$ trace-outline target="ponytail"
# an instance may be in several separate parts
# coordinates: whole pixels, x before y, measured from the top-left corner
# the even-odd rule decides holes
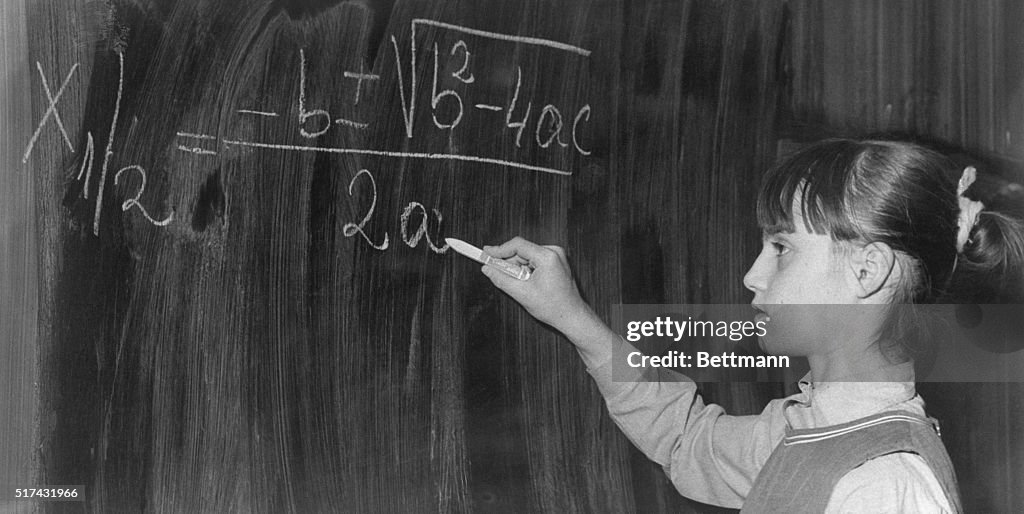
[[[982,210],[971,230],[969,238],[958,258],[958,262],[954,272],[952,293],[961,301],[981,303],[1019,303],[1024,301],[1024,220],[996,211]]]

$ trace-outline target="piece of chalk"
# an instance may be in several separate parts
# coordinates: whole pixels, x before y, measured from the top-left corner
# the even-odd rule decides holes
[[[482,263],[493,267],[504,273],[520,280],[528,280],[533,272],[529,266],[520,266],[489,255],[482,250],[470,244],[455,238],[446,238],[445,241],[457,252],[465,256]]]

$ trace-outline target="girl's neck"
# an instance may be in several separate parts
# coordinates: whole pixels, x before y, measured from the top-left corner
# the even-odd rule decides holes
[[[854,381],[861,382],[901,382],[914,380],[912,372],[908,374],[908,368],[887,359],[876,344],[866,349],[862,348],[849,352],[845,352],[841,349],[836,352],[826,354],[808,355],[808,359],[813,383]]]

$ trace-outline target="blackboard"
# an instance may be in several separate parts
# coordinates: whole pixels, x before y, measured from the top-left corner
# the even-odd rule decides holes
[[[34,392],[31,462],[38,484],[82,484],[87,501],[48,505],[55,510],[228,512],[717,512],[679,497],[658,467],[644,459],[615,428],[573,347],[490,285],[473,263],[447,249],[444,237],[494,245],[517,235],[567,247],[582,294],[604,315],[616,303],[744,303],[750,300],[740,281],[761,243],[752,208],[761,174],[788,144],[836,133],[900,129],[948,140],[995,163],[986,180],[994,192],[1018,200],[1024,127],[1019,23],[1021,8],[1009,2],[857,5],[836,2],[416,1],[29,1],[19,13],[26,29],[22,64],[24,115],[15,159],[30,174],[36,250],[23,266],[38,274],[38,314],[26,314],[39,389]],[[1015,511],[1024,501],[1017,488],[1024,454],[1019,384],[988,384],[967,391],[933,384],[936,411],[951,419],[952,449],[971,510]],[[704,392],[736,413],[757,413],[768,399],[789,392],[796,377],[780,373],[775,383],[706,384]],[[985,428],[974,427],[960,415],[986,410],[999,419]],[[978,27],[990,27],[991,39],[976,41]]]

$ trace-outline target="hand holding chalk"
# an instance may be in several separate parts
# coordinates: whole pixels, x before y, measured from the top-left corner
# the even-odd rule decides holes
[[[512,263],[492,256],[470,244],[458,239],[452,238],[445,238],[446,243],[454,250],[458,253],[487,265],[493,266],[500,271],[519,280],[528,280],[533,270],[527,265]]]
[[[570,330],[584,318],[588,318],[594,313],[581,297],[572,276],[565,252],[562,248],[555,246],[541,246],[521,238],[517,237],[497,247],[484,246],[483,251],[490,255],[521,266],[530,266],[533,270],[529,280],[518,280],[489,266],[484,266],[481,271],[497,286],[522,305],[530,314],[564,333]]]

